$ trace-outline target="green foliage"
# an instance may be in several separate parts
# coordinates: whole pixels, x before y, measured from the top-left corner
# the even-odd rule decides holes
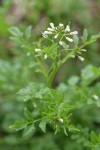
[[[9,30],[13,36],[18,37],[20,37],[24,35],[22,34],[24,33],[20,32],[19,28],[15,27],[11,27]]]
[[[83,34],[82,40],[84,44],[86,42],[88,37],[88,33],[86,29],[84,29]]]
[[[93,130],[90,135],[91,142],[88,143],[88,147],[89,147],[93,150],[99,150],[100,148],[100,134],[96,135],[96,134]]]
[[[45,134],[46,132],[46,122],[45,121],[41,121],[39,125],[39,126],[42,130]]]
[[[82,72],[81,76],[83,81],[82,80],[82,85],[85,85],[83,86],[91,84],[91,82],[95,81],[98,77],[99,79],[100,73],[100,68],[94,67],[92,65],[88,65],[85,69],[82,70]]]
[[[99,93],[93,91],[93,87],[89,87],[89,85],[93,83],[100,75],[100,69],[91,65],[89,65],[84,69],[82,70],[81,75],[80,77],[75,76],[71,77],[68,81],[68,85],[65,85],[61,86],[61,84],[55,89],[54,90],[52,85],[54,77],[57,71],[62,65],[64,63],[70,58],[74,58],[76,56],[82,61],[84,61],[84,58],[79,55],[86,50],[82,49],[87,45],[92,43],[96,41],[96,40],[100,35],[100,34],[93,36],[88,39],[88,34],[86,28],[83,32],[82,41],[80,46],[79,37],[75,34],[78,34],[78,31],[70,32],[70,27],[68,24],[64,30],[64,25],[60,23],[56,28],[53,23],[50,23],[51,28],[47,28],[47,31],[44,31],[42,34],[45,40],[49,40],[51,44],[42,48],[40,47],[33,49],[35,50],[30,53],[32,54],[35,60],[38,64],[40,68],[40,72],[42,72],[46,80],[46,82],[40,83],[30,83],[26,88],[22,89],[18,92],[22,97],[24,101],[28,101],[33,104],[32,111],[32,112],[25,108],[24,113],[25,118],[19,121],[16,121],[15,124],[10,126],[11,128],[15,128],[16,130],[23,129],[24,129],[24,135],[26,135],[34,130],[38,130],[37,127],[40,127],[41,129],[45,134],[48,129],[48,126],[52,126],[51,127],[55,133],[56,134],[62,132],[62,129],[66,136],[68,136],[69,132],[80,132],[80,126],[78,129],[78,125],[76,120],[72,121],[71,116],[74,116],[74,111],[76,115],[78,110],[79,110],[81,115],[81,110],[85,110],[85,106],[86,108],[86,113],[90,110],[91,110],[92,107],[95,108],[100,106],[100,102],[98,102],[100,96]],[[70,44],[70,42],[74,42],[74,47],[72,48],[73,45]],[[48,62],[47,60],[47,66],[45,65],[46,59],[50,61]],[[88,118],[85,118],[81,121],[83,121]],[[69,46],[67,46],[66,48],[67,42]],[[79,119],[81,116],[78,115]],[[91,120],[90,118],[90,122],[91,124]]]
[[[80,56],[83,52],[87,51],[83,48],[86,46],[96,41],[96,39],[100,37],[100,34],[90,37],[90,39],[87,39],[87,31],[86,29],[84,30],[81,43],[83,45],[78,44],[79,38],[77,35],[78,33],[77,31],[71,32],[70,31],[70,26],[68,25],[67,24],[66,29],[63,24],[59,24],[56,28],[53,23],[50,23],[51,28],[48,28],[46,32],[45,30],[42,34],[46,41],[50,41],[47,46],[43,46],[42,45],[43,42],[39,44],[38,48],[35,48],[33,52],[33,50],[31,46],[32,44],[29,46],[28,46],[29,44],[27,40],[24,36],[28,29],[29,30],[29,36],[27,37],[31,37],[31,35],[30,35],[32,27],[30,26],[26,29],[24,33],[23,33],[18,29],[15,27],[10,28],[9,32],[10,31],[12,33],[13,37],[10,38],[12,39],[22,47],[26,48],[33,56],[36,62],[36,64],[38,63],[40,67],[38,71],[43,73],[46,79],[48,86],[51,87],[52,85],[53,79],[55,74],[62,64],[66,62],[66,60],[72,57],[73,58],[76,56],[82,61],[85,59]],[[45,58],[46,59],[48,58],[50,59],[50,63],[48,66],[48,68],[44,66],[45,62]],[[70,42],[73,42],[73,40],[75,45],[72,48],[72,44],[71,46]],[[43,59],[44,56],[44,61]],[[72,36],[73,34],[73,38]],[[41,45],[42,47],[40,47]]]
[[[70,131],[74,130],[79,131],[74,126],[70,124],[70,119],[71,115],[70,111],[72,108],[72,107],[67,105],[66,101],[64,101],[63,96],[64,96],[63,94],[59,95],[56,91],[57,90],[51,90],[48,88],[44,88],[36,93],[35,91],[34,95],[32,92],[32,96],[28,99],[30,100],[31,99],[33,104],[35,108],[32,114],[28,109],[25,108],[24,113],[25,117],[24,121],[23,118],[21,121],[15,122],[15,124],[11,126],[10,127],[18,130],[23,128],[27,129],[25,128],[30,124],[36,125],[36,122],[40,122],[39,125],[43,132],[46,132],[46,124],[50,123],[54,124],[55,133],[60,132],[61,129],[60,128],[64,129],[64,131],[67,135],[66,127]],[[26,91],[26,89],[24,89],[19,93],[22,95],[23,95],[22,91]],[[36,110],[35,110],[37,107],[37,115],[34,115]],[[36,100],[34,99],[38,99],[38,103]],[[29,129],[30,131],[30,128]]]
[[[2,0],[2,2],[0,1],[0,72],[0,150],[20,150],[18,149],[27,150],[39,150],[43,149],[48,150],[93,150],[100,150],[100,112],[100,70],[99,66],[100,62],[99,53],[99,40],[100,34],[91,36],[91,35],[99,32],[100,17],[99,0],[95,1],[71,0],[40,0],[42,1],[36,0],[17,1],[9,0],[11,1]],[[56,30],[53,31],[52,34],[45,34],[47,38],[42,38],[41,34],[52,20],[57,25],[58,23],[63,22],[63,24],[58,25]],[[73,26],[70,32],[69,32],[65,32],[66,24]],[[79,34],[70,35],[70,33],[77,30]],[[11,33],[11,40],[8,39]],[[88,30],[82,28],[88,28]],[[75,58],[73,60],[69,58]],[[9,27],[10,34],[8,31]]]

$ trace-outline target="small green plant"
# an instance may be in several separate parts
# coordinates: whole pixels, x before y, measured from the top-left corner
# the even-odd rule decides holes
[[[100,134],[98,135],[96,135],[96,134],[93,130],[90,135],[90,140],[92,141],[89,141],[87,145],[89,145],[87,146],[93,150],[99,150],[100,148]]]
[[[84,58],[82,56],[82,52],[86,52],[86,46],[96,41],[97,38],[100,37],[100,34],[89,37],[86,29],[84,29],[83,34],[80,38],[77,31],[71,31],[70,24],[65,27],[61,22],[57,27],[52,23],[50,23],[50,27],[46,28],[48,29],[42,33],[42,37],[39,42],[35,43],[36,47],[31,44],[29,46],[29,41],[32,35],[31,32],[33,27],[29,26],[25,32],[21,32],[17,27],[10,28],[10,32],[11,32],[13,36],[11,38],[22,47],[28,50],[27,56],[31,55],[34,60],[34,64],[36,67],[36,71],[43,74],[42,82],[37,80],[36,82],[32,82],[27,86],[23,89],[21,89],[18,93],[22,98],[25,101],[29,102],[31,105],[31,110],[28,106],[24,110],[24,118],[20,120],[15,122],[15,124],[10,126],[10,128],[14,128],[17,130],[24,129],[24,135],[26,135],[37,129],[37,126],[41,128],[45,134],[47,129],[51,126],[52,130],[56,133],[63,131],[67,136],[69,132],[79,132],[80,128],[74,119],[70,119],[74,116],[74,111],[80,110],[81,113],[81,108],[87,105],[91,106],[96,105],[99,107],[100,103],[98,101],[99,98],[98,93],[94,92],[92,88],[89,89],[88,86],[96,79],[100,76],[100,68],[97,68],[90,65],[83,70],[80,78],[76,76],[74,76],[68,80],[68,86],[60,83],[56,89],[53,85],[53,81],[58,70],[68,59],[73,58],[79,59],[79,61],[84,61]],[[86,74],[88,71],[88,75]]]

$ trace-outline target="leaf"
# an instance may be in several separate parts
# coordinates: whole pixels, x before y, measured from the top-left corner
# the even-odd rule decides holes
[[[100,38],[100,33],[97,34],[92,36],[91,37],[92,41],[94,39]]]
[[[42,97],[42,93],[38,92],[35,94],[35,98],[37,98],[41,99]]]
[[[43,89],[44,86],[41,82],[40,84],[34,83],[29,83],[29,85],[24,88],[18,91],[20,92],[16,93],[19,94],[23,97],[21,98],[24,98],[24,102],[25,101],[32,99],[33,97],[38,98],[42,97],[41,96],[39,93],[40,89]]]
[[[35,128],[34,124],[30,124],[32,125],[28,125],[24,131],[23,136],[26,136],[32,132],[33,132],[33,131]]]
[[[33,121],[33,115],[26,107],[24,110],[24,114],[27,120],[32,121]]]
[[[91,141],[95,143],[96,141],[97,143],[97,136],[93,130],[90,135]]]
[[[18,29],[20,28],[15,27],[11,27],[9,30],[10,33],[14,36],[19,37],[23,36],[23,33]]]
[[[68,136],[66,129],[66,127],[63,127],[65,135]]]
[[[75,125],[72,125],[72,124],[68,126],[68,130],[71,131],[81,131],[77,128],[73,126]]]
[[[57,50],[58,46],[55,42],[55,44],[52,44],[49,49],[48,51],[50,56],[52,57],[53,54],[53,58],[55,56],[56,58],[57,54]]]
[[[83,69],[81,73],[82,81],[82,85],[89,85],[91,83],[100,76],[100,68],[95,67],[91,65],[86,66],[84,69]]]
[[[72,77],[68,79],[68,84],[73,86],[77,84],[79,80],[79,77],[77,76],[72,76]]]
[[[87,29],[84,29],[82,39],[82,40],[84,44],[87,40],[88,34]]]
[[[27,27],[25,31],[25,36],[28,40],[31,36],[32,30],[32,26],[31,25]]]
[[[80,38],[76,35],[73,35],[73,40],[75,45],[78,45],[79,39]]]
[[[67,45],[63,40],[62,45],[66,51],[67,49],[68,51],[69,45]]]
[[[46,132],[46,122],[45,121],[41,121],[39,125],[39,126],[42,130],[45,134]]]
[[[26,128],[26,127],[29,123],[27,120],[23,119],[21,120],[17,121],[19,120],[17,120],[14,125],[9,126],[9,128],[13,128],[17,130],[20,130]]]
[[[44,87],[44,88],[34,94],[35,99],[36,98],[40,98],[39,99],[43,98],[43,96],[50,92],[49,88],[45,87],[47,88]]]
[[[59,131],[60,133],[60,127],[57,125],[56,125],[54,134],[56,135]]]

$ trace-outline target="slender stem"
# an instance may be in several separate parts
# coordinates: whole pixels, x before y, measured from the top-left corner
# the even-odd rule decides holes
[[[70,56],[75,54],[75,51],[73,51],[71,52],[67,55],[60,61],[60,65],[66,62],[67,60],[68,59],[72,57]]]
[[[44,75],[46,78],[47,80],[48,76],[47,71],[45,69],[43,63],[42,65],[42,61],[41,61],[37,58],[36,58],[38,63],[39,63],[40,66]]]
[[[52,83],[56,73],[62,64],[66,62],[70,57],[71,59],[71,55],[73,55],[77,52],[75,50],[71,52],[61,60],[57,63],[55,59],[55,66],[48,79],[48,87],[51,88],[52,87]]]
[[[52,83],[55,75],[58,69],[58,67],[55,67],[53,71],[52,71],[48,80],[48,87],[51,88],[52,87]]]
[[[48,79],[48,87],[51,88],[52,87],[52,83],[56,73],[60,66],[60,64],[57,64],[57,58],[54,59],[54,64],[55,68],[54,66],[53,70],[50,75]],[[61,37],[58,42],[58,46],[59,45],[59,41],[61,41],[62,40],[64,36],[61,36]],[[58,51],[58,53],[59,53],[59,52]],[[60,56],[59,57],[60,59]]]
[[[96,41],[96,39],[93,40],[89,42],[88,41],[83,45],[80,47],[81,49],[90,44]]]

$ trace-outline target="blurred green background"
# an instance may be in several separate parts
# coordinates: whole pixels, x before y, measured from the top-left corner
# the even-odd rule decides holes
[[[27,105],[27,102],[23,103],[20,98],[16,93],[28,83],[34,81],[38,78],[42,79],[41,78],[38,73],[34,73],[34,66],[32,58],[30,57],[25,49],[23,49],[10,40],[10,34],[8,31],[9,27],[14,26],[19,27],[21,31],[24,31],[28,25],[32,25],[33,27],[32,33],[33,35],[31,40],[33,43],[38,40],[41,36],[41,32],[45,30],[48,26],[51,21],[56,25],[60,23],[67,25],[70,21],[72,29],[77,30],[81,36],[84,28],[87,28],[89,35],[98,33],[100,30],[100,0],[0,0],[0,150],[61,150],[87,150],[82,145],[80,141],[78,145],[74,140],[74,135],[72,138],[66,137],[62,134],[58,135],[54,135],[53,133],[49,131],[45,135],[40,132],[40,130],[26,137],[22,137],[22,131],[16,132],[13,130],[9,129],[9,125],[15,122],[14,121],[22,116],[24,106]],[[91,64],[96,66],[100,66],[100,38],[98,41],[87,47],[87,52],[83,56],[85,59],[85,61],[81,63],[76,59],[74,60],[70,60],[61,68],[56,76],[54,83],[56,86],[60,82],[66,82],[69,77],[75,74],[79,75],[82,68],[88,64]],[[88,137],[87,133],[87,129],[86,127],[84,132],[83,130],[84,137]]]

